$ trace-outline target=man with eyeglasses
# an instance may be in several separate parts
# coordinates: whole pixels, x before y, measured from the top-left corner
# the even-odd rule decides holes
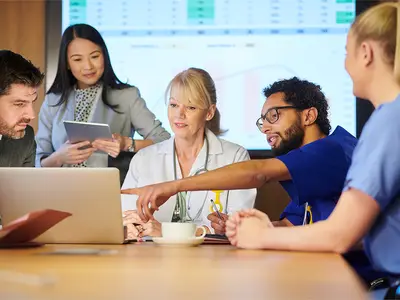
[[[292,200],[281,215],[280,221],[274,222],[274,226],[287,226],[307,224],[326,219],[333,210],[341,193],[347,172],[350,166],[352,154],[357,142],[356,138],[339,125],[329,136],[331,126],[328,117],[328,102],[320,87],[313,83],[295,78],[287,80],[278,81],[264,90],[266,101],[263,107],[261,117],[257,120],[256,125],[262,133],[266,134],[267,140],[276,158],[284,164],[284,180],[279,181],[289,195]]]
[[[299,225],[315,222],[326,219],[332,211],[341,193],[347,172],[351,162],[351,157],[357,142],[356,138],[339,126],[329,135],[331,127],[328,117],[328,104],[325,96],[318,85],[295,77],[290,79],[276,82],[264,90],[266,100],[262,110],[261,116],[256,123],[261,132],[264,133],[276,157],[271,159],[253,160],[234,164],[199,175],[178,180],[139,188],[126,190],[121,193],[138,194],[137,210],[141,218],[145,221],[152,217],[152,212],[169,199],[169,197],[181,191],[210,190],[228,190],[260,187],[268,181],[279,181],[291,197],[291,201],[281,216],[281,220],[274,223],[274,226],[286,226]],[[213,228],[220,227],[222,220],[210,216]]]

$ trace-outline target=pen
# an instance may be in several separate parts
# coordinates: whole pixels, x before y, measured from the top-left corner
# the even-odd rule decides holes
[[[217,213],[218,217],[223,221],[224,221],[215,203],[212,198],[211,200],[210,200],[212,204],[214,209]]]

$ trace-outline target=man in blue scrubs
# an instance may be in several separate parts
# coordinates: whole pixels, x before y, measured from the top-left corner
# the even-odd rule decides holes
[[[302,225],[304,223],[311,223],[326,219],[334,208],[340,195],[348,169],[351,163],[352,154],[357,142],[356,138],[339,126],[334,130],[332,134],[328,135],[331,128],[328,117],[328,103],[319,86],[309,82],[295,78],[276,82],[264,90],[264,94],[267,99],[261,117],[257,122],[259,129],[267,135],[267,139],[278,159],[284,163],[290,175],[290,180],[280,181],[292,200],[282,213],[280,222],[274,222],[274,226]],[[302,124],[300,114],[295,114],[294,118],[287,114],[288,110],[307,112],[306,121]]]

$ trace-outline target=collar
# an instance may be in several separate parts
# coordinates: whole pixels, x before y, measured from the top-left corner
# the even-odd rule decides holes
[[[209,144],[209,154],[216,155],[216,154],[220,154],[223,152],[222,149],[222,144],[220,139],[213,133],[208,129],[206,129],[206,136],[208,140]],[[172,137],[164,142],[157,144],[158,145],[159,145],[158,149],[158,153],[171,154],[172,156],[173,152],[174,137]],[[204,142],[202,149],[206,147],[205,143]]]
[[[74,92],[77,93],[82,93],[86,91],[90,91],[91,90],[96,91],[102,88],[103,86],[102,82],[101,81],[97,82],[97,83],[93,85],[83,89],[79,89],[77,86],[77,84],[74,85]]]
[[[330,136],[341,135],[350,135],[352,136],[347,130],[340,126],[337,126],[334,131],[330,134]]]

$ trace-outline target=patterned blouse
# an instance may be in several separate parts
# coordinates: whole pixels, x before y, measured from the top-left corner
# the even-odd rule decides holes
[[[101,87],[100,83],[95,85],[84,89],[75,89],[75,97],[76,105],[75,103],[74,121],[83,122],[88,122],[92,112],[97,94]],[[87,167],[86,162],[78,164],[71,165],[73,167]]]

